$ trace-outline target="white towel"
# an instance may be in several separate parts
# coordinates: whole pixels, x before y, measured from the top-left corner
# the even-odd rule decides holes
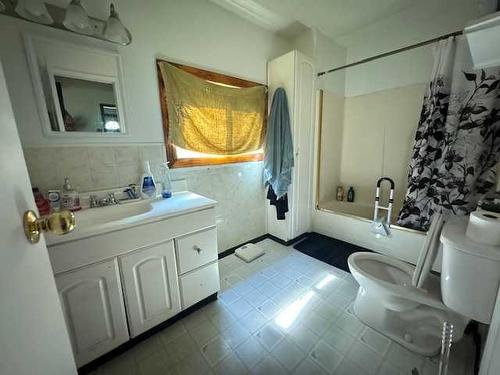
[[[428,276],[432,268],[432,266],[436,258],[440,244],[440,235],[445,221],[442,213],[435,213],[432,222],[426,236],[424,244],[420,252],[415,269],[412,279],[412,285],[421,288]]]

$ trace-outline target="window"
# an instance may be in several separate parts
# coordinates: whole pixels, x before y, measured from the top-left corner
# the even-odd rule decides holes
[[[263,151],[261,147],[265,132],[267,105],[267,94],[266,86],[258,83],[188,66],[157,59],[157,68],[164,135],[167,152],[167,158],[172,168],[254,161],[263,160]],[[234,93],[234,89],[252,88],[256,89],[242,91],[240,96],[248,92],[249,97],[248,104],[245,100],[234,103],[230,100],[212,100],[208,99],[205,104],[204,96],[207,82],[212,86],[217,85],[220,89],[215,89],[216,93],[222,92],[223,99],[225,90]],[[172,78],[172,72],[189,81],[195,76],[192,86],[187,87],[189,98],[185,100],[173,102],[174,93],[176,100],[181,95],[180,90],[176,91],[179,85],[174,86],[172,82],[166,82],[166,75]],[[188,100],[192,97],[201,95],[201,100]],[[224,142],[226,138],[231,138],[231,142]],[[168,66],[170,70],[167,74],[165,70]],[[206,149],[215,152],[202,152]],[[181,135],[178,128],[182,128]]]

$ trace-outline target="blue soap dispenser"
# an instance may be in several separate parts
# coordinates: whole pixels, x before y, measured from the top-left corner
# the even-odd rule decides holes
[[[151,169],[149,161],[144,161],[144,169],[143,174],[140,181],[140,190],[142,197],[148,199],[156,197],[156,185]]]

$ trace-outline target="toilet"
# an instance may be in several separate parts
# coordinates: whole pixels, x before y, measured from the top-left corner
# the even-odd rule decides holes
[[[472,241],[465,234],[468,221],[467,216],[451,220],[433,234],[430,229],[425,242],[429,242],[429,236],[435,235],[438,242],[431,251],[433,254],[420,255],[416,267],[400,260],[377,253],[360,252],[352,254],[348,259],[349,269],[360,286],[353,307],[354,312],[361,321],[412,351],[425,356],[432,356],[438,354],[441,344],[441,334],[443,322],[448,322],[454,325],[453,342],[460,339],[469,320],[474,319],[484,323],[490,323],[500,279],[500,247],[489,246]],[[439,247],[439,239],[443,245],[442,273],[440,277],[430,272],[433,263]]]

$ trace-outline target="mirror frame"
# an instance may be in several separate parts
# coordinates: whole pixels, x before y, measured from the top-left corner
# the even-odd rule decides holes
[[[115,52],[47,37],[40,36],[27,33],[23,33],[25,48],[40,119],[43,135],[48,138],[79,139],[83,141],[92,143],[104,140],[111,141],[113,138],[116,142],[121,138],[130,136],[126,119],[126,110],[123,79],[123,70],[120,55]],[[60,111],[59,100],[55,88],[54,73],[59,73],[70,78],[93,80],[103,83],[112,83],[114,88],[118,113],[120,120],[120,132],[76,132],[56,131],[52,130],[51,123],[48,112],[49,106],[45,95],[51,95],[55,107],[57,120],[61,125],[62,116]],[[41,66],[35,46],[36,42],[53,44],[65,49],[69,54],[73,50],[91,55],[98,55],[112,59],[116,69],[116,75],[110,75],[86,72],[79,70],[74,70],[54,65]],[[42,72],[46,72],[50,86],[47,93],[42,81]]]
[[[118,136],[126,132],[126,128],[124,124],[122,124],[122,118],[124,118],[123,109],[121,105],[120,106],[121,100],[119,86],[119,80],[115,77],[104,75],[92,74],[73,71],[56,67],[52,67],[48,66],[47,69],[52,95],[52,99],[55,105],[56,116],[60,131],[55,131],[50,128],[50,131],[54,133],[69,133],[72,135],[76,135],[83,134],[89,136],[95,135],[102,136],[109,135]],[[64,128],[64,124],[59,97],[57,93],[56,81],[55,76],[57,76],[76,79],[107,84],[111,84],[114,92],[120,127],[120,132],[114,132],[110,133],[102,132],[67,132]]]

